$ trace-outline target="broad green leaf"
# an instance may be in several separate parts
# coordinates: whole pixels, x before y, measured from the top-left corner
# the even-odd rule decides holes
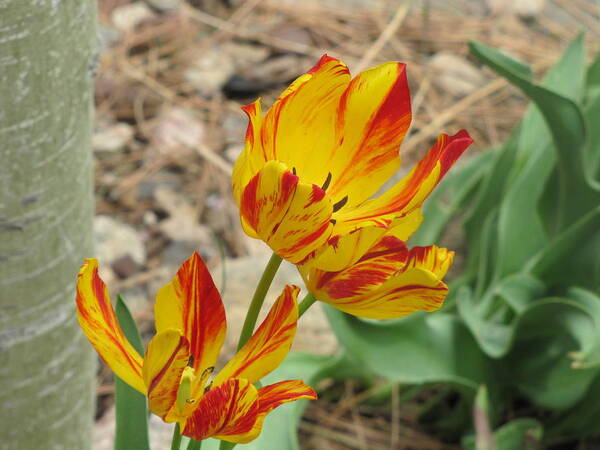
[[[589,314],[595,325],[596,336],[590,335],[586,336],[582,339],[580,351],[571,353],[573,360],[573,367],[580,368],[600,367],[600,296],[590,291],[584,289],[573,287],[568,290],[566,297],[576,302]]]
[[[516,419],[502,426],[494,432],[494,437],[496,441],[498,450],[537,450],[541,448],[541,444],[543,433],[543,427],[537,420],[525,418]],[[462,445],[464,450],[480,450],[476,445],[474,436],[468,436],[463,439]]]
[[[600,87],[600,52],[595,55],[594,60],[587,70],[586,81],[586,85],[588,90],[596,87]]]
[[[589,91],[584,111],[584,116],[586,121],[588,132],[588,145],[586,149],[585,158],[586,177],[589,185],[596,191],[600,191],[600,127],[596,125],[600,119],[600,84]]]
[[[472,298],[472,293],[468,287],[464,287],[457,293],[457,303],[459,313],[473,334],[482,350],[489,356],[493,358],[501,358],[509,351],[512,344],[515,325],[520,313],[524,312],[534,299],[538,298],[544,292],[544,286],[538,279],[526,274],[518,274],[506,278],[492,287],[481,301],[477,302]],[[509,319],[499,320],[495,316],[489,317],[489,311],[495,310],[497,316],[501,307]]]
[[[600,206],[598,206],[555,238],[551,243],[532,256],[526,268],[530,273],[544,281],[549,285],[559,285],[568,286],[572,284],[578,284],[596,290],[600,285]]]
[[[499,229],[498,242],[499,250],[497,276],[501,277],[516,271],[529,257],[531,253],[542,248],[546,242],[546,227],[541,220],[538,211],[538,204],[555,165],[555,156],[549,146],[548,137],[552,132],[557,145],[568,145],[569,158],[573,160],[572,149],[574,145],[584,145],[585,134],[581,117],[581,111],[571,98],[580,98],[583,84],[583,45],[580,37],[566,50],[562,58],[546,76],[542,87],[533,83],[530,77],[525,77],[522,71],[513,70],[515,65],[507,64],[508,57],[494,49],[478,43],[471,43],[471,51],[484,63],[516,85],[532,98],[540,109],[533,108],[524,119],[519,137],[519,159],[510,158],[517,163],[510,178],[511,186],[502,202],[499,219]],[[547,108],[558,109],[569,118],[568,124],[554,124],[548,117]],[[566,128],[560,132],[560,140],[556,135],[556,126]],[[546,119],[547,124],[542,123],[542,115]],[[561,115],[553,120],[563,120]],[[564,139],[565,135],[569,135],[570,139]],[[578,161],[580,170],[583,165]],[[559,92],[568,97],[563,97]]]
[[[234,446],[238,450],[263,450],[267,449],[288,450],[299,450],[299,445],[297,437],[297,429],[299,421],[308,401],[298,401],[282,405],[270,413],[269,413],[264,423],[262,432],[257,439],[247,444]],[[288,379],[302,379],[306,383],[314,387],[321,379],[335,376],[339,368],[345,364],[340,357],[299,353],[290,353],[284,362],[279,366],[277,370],[270,374],[261,381],[263,386]],[[209,439],[202,443],[202,450],[219,450],[220,440]]]
[[[598,425],[600,422],[600,403],[598,400],[600,397],[600,376],[597,376],[585,394],[579,402],[563,414],[551,419],[547,427],[547,435],[551,438],[558,438],[562,439],[570,437],[590,436],[598,434]]]
[[[596,321],[591,310],[576,300],[561,298],[552,298],[534,302],[518,319],[514,332],[514,345],[504,360],[504,365],[510,368],[507,381],[513,384],[535,404],[542,407],[558,410],[563,410],[571,407],[580,400],[599,372],[598,368],[579,368],[575,365],[573,356],[585,351],[589,346],[590,340],[597,340],[599,335]]]
[[[486,172],[484,177],[477,192],[472,200],[473,205],[465,221],[465,227],[468,241],[471,247],[475,243],[479,244],[481,238],[480,234],[487,217],[496,211],[504,195],[511,171],[515,170],[516,160],[515,160],[521,133],[520,127],[517,127],[503,146],[493,155],[487,155],[490,160],[490,169]],[[478,265],[478,257],[471,254],[469,260],[469,266]]]
[[[116,431],[114,450],[150,450],[148,432],[148,413],[146,397],[115,376]],[[120,325],[125,336],[135,349],[142,355],[144,354],[143,344],[138,329],[132,316],[120,294],[117,298],[115,311]]]
[[[470,43],[471,51],[483,62],[523,91],[538,107],[546,120],[554,141],[558,156],[561,173],[561,213],[566,221],[572,220],[582,214],[598,200],[585,181],[586,177],[584,168],[585,158],[586,135],[585,124],[582,112],[578,104],[582,98],[584,83],[584,59],[585,51],[583,37],[581,34],[566,50],[557,66],[566,69],[551,71],[546,78],[545,86],[536,84],[506,64],[506,57],[494,49],[478,43]]]
[[[367,321],[343,313],[325,304],[326,314],[340,344],[344,350],[356,363],[358,367],[366,368],[375,374],[396,382],[410,384],[418,384],[438,382],[447,382],[468,388],[474,393],[480,384],[490,384],[493,377],[492,363],[480,350],[465,325],[454,315],[439,312],[434,314],[416,313],[401,319],[390,321]]]

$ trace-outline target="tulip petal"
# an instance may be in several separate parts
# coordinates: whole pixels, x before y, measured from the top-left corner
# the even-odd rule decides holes
[[[334,58],[324,55],[314,67],[294,81],[279,97],[265,115],[261,129],[262,146],[266,159],[284,161],[290,168],[294,167],[304,183],[322,185],[327,177],[328,169],[323,160],[323,156],[336,146],[335,126],[336,110],[342,95],[350,81],[350,74],[345,64]]]
[[[397,318],[419,310],[431,311],[439,308],[447,294],[447,286],[440,280],[452,263],[453,253],[446,249],[433,246],[429,247],[418,247],[408,250],[403,242],[393,236],[385,236],[378,244],[374,246],[354,265],[338,272],[328,272],[316,270],[301,272],[309,290],[320,300],[328,303],[343,311],[365,318]]]
[[[371,225],[388,227],[394,219],[405,217],[421,207],[423,202],[454,163],[473,141],[465,130],[461,130],[455,136],[440,135],[435,145],[431,148],[426,156],[412,169],[410,173],[389,190],[378,197],[366,201],[354,208],[345,208],[334,215],[340,234],[345,229],[350,230],[360,227]]]
[[[232,176],[232,188],[235,201],[238,206],[240,205],[241,197],[244,188],[250,180],[262,167],[266,163],[266,158],[262,149],[260,137],[260,129],[262,121],[260,98],[254,102],[241,108],[247,115],[249,120],[246,133],[245,143],[245,147],[234,164]]]
[[[246,379],[229,379],[224,383],[209,390],[200,400],[197,408],[187,422],[182,434],[197,440],[201,440],[211,437],[232,442],[249,442],[237,439],[252,431],[258,416],[258,390]]]
[[[189,341],[177,330],[170,329],[159,333],[154,336],[148,345],[143,365],[143,376],[148,392],[149,409],[155,414],[164,419],[175,404],[182,374],[189,361],[190,353]]]
[[[378,288],[371,291],[368,295],[360,296],[350,299],[337,300],[329,303],[340,310],[359,317],[373,319],[390,319],[399,318],[420,310],[425,311],[433,311],[439,309],[447,295],[448,290],[447,286],[429,271],[418,268],[413,268],[389,279]]]
[[[142,377],[142,358],[125,337],[119,324],[114,310],[111,303],[107,288],[98,273],[98,261],[94,259],[86,259],[78,274],[76,300],[78,321],[83,331],[100,356],[118,377],[135,389],[144,394],[146,390]]]
[[[312,259],[308,259],[301,270],[307,270],[310,268],[317,268],[324,271],[333,272],[339,271],[356,263],[369,249],[378,240],[386,233],[386,228],[371,226],[357,229],[345,234],[332,236],[325,245],[320,248]]]
[[[259,402],[259,413],[267,413],[285,403],[302,399],[309,399],[313,400],[317,398],[316,392],[310,387],[304,384],[303,380],[287,380],[281,382],[265,386],[258,390]]]
[[[179,329],[186,338],[190,345],[190,352],[193,359],[192,366],[197,374],[201,374],[206,371],[214,368],[224,340],[226,331],[226,323],[224,307],[220,295],[204,262],[198,254],[194,253],[191,257],[182,264],[173,280],[158,291],[155,304],[155,318],[157,333],[171,329]]]
[[[411,119],[410,96],[405,65],[401,63],[389,62],[363,72],[353,79],[342,96],[337,112],[336,125],[337,144],[329,151],[330,157],[329,161],[323,161],[322,154],[320,163],[332,168],[333,179],[328,194],[334,198],[334,204],[348,195],[347,207],[358,204],[375,194],[384,182],[392,176],[400,165],[399,147],[410,125]]]
[[[252,430],[244,434],[236,436],[236,442],[243,443],[250,442],[260,435],[264,421],[268,413],[274,409],[285,403],[303,399],[309,399],[313,400],[317,398],[316,392],[300,380],[288,380],[259,388],[258,393],[259,399],[258,416]]]
[[[331,232],[333,226],[330,221],[333,209],[331,202],[322,189],[315,185],[300,183],[298,177],[288,170],[285,165],[276,161],[269,161],[252,179],[245,188],[242,197],[240,210],[243,228],[250,236],[259,238],[268,244],[277,254],[293,263],[297,263],[326,242]]]
[[[297,296],[300,291],[299,287],[287,285],[260,326],[248,341],[219,373],[212,383],[217,386],[230,378],[242,378],[247,379],[251,382],[256,382],[276,368],[286,357],[291,347],[296,332],[298,316]]]

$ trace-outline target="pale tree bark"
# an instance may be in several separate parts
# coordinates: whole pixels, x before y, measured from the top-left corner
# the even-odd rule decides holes
[[[93,199],[90,139],[92,124],[92,85],[96,54],[95,2],[91,0],[0,0],[0,450],[64,449],[77,450],[90,448],[94,401],[93,383],[95,359],[76,322],[74,306],[74,285],[78,268],[85,256],[92,256],[92,233]]]

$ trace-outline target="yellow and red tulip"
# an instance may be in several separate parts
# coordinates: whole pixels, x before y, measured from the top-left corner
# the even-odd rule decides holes
[[[310,266],[299,266],[299,270],[309,290],[316,298],[352,315],[374,319],[387,319],[398,318],[419,310],[432,311],[440,308],[448,292],[448,288],[441,280],[451,266],[454,253],[436,246],[407,248],[403,241],[389,233],[373,245],[352,265],[339,271],[326,271]]]
[[[423,160],[405,177],[381,195],[373,197],[401,165],[399,147],[411,121],[410,96],[404,63],[389,62],[363,72],[352,79],[346,64],[325,54],[314,67],[291,84],[263,116],[259,100],[243,108],[249,118],[245,148],[234,166],[233,181],[234,198],[240,208],[241,222],[246,233],[265,242],[280,256],[295,264],[311,264],[313,268],[329,271],[339,271],[357,262],[367,250],[393,229],[396,236],[405,241],[421,222],[420,209],[423,202],[452,165],[473,140],[464,129],[453,136],[442,134]]]
[[[144,357],[138,354],[125,337],[119,325],[104,283],[98,274],[98,262],[94,259],[87,259],[79,272],[76,298],[79,324],[99,354],[116,375],[135,389],[147,396],[150,410],[167,422],[178,422],[183,434],[198,440],[212,437],[236,443],[246,443],[257,437],[260,433],[265,416],[273,409],[284,403],[304,398],[316,399],[315,392],[299,380],[289,380],[256,389],[253,384],[276,368],[289,352],[296,330],[298,315],[297,296],[300,288],[287,285],[264,321],[247,343],[216,375],[212,377],[226,332],[225,312],[221,298],[202,259],[195,253],[180,268],[173,280],[158,292],[155,305],[156,334],[149,343]]]

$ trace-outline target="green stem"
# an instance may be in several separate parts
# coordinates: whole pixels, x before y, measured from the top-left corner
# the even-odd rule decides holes
[[[179,423],[176,423],[174,429],[171,446],[171,450],[180,450],[181,439],[182,437],[180,433],[179,427]]]
[[[255,327],[258,316],[268,290],[279,267],[283,259],[273,252],[257,286],[246,316],[240,336],[238,344],[238,350],[242,348],[252,335]]]
[[[221,441],[219,449],[222,450],[230,450],[234,448],[236,444],[226,441]]]
[[[203,441],[197,441],[190,439],[190,441],[188,445],[187,450],[201,450],[202,442]]]
[[[299,317],[300,317],[318,300],[310,293],[308,293],[304,298],[299,305]]]

